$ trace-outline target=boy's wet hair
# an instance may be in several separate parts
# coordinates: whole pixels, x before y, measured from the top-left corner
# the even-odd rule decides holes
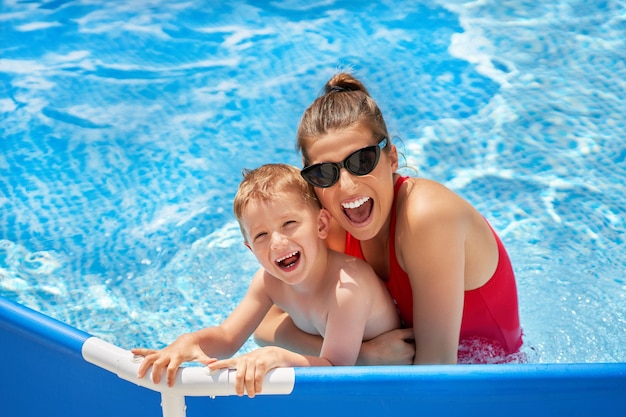
[[[264,203],[278,201],[284,196],[284,193],[294,193],[300,195],[304,203],[314,209],[320,209],[321,205],[313,189],[302,177],[299,169],[293,166],[285,164],[266,164],[251,170],[245,169],[242,173],[244,178],[241,182],[234,199],[233,208],[234,213],[241,226],[242,214],[248,203],[252,201]]]

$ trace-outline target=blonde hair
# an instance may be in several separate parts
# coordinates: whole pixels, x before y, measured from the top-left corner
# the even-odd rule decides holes
[[[308,144],[332,131],[344,129],[359,124],[369,128],[376,140],[388,138],[387,150],[391,144],[385,121],[381,111],[376,103],[370,96],[368,91],[362,83],[350,74],[345,72],[336,74],[326,84],[322,93],[305,111],[298,126],[297,137],[297,150],[302,153],[304,166],[308,165],[310,161],[307,151]]]
[[[294,193],[301,196],[304,204],[312,209],[317,210],[321,209],[321,205],[313,189],[302,177],[299,169],[293,166],[285,164],[266,164],[252,170],[244,170],[242,173],[244,178],[240,184],[233,203],[233,209],[235,216],[239,222],[242,233],[245,238],[245,233],[242,227],[242,215],[244,210],[251,201],[264,203],[277,201],[284,197],[284,193]]]

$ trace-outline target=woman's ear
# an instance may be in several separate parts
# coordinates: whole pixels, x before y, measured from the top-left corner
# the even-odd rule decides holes
[[[391,144],[388,155],[391,164],[392,172],[396,172],[399,166],[397,149],[395,145]]]
[[[328,236],[331,222],[331,215],[327,210],[322,208],[319,213],[318,218],[318,235],[320,239],[324,239]]]

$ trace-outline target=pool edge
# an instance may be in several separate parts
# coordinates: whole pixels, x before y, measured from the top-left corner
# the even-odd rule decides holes
[[[302,416],[319,416],[319,404],[324,404],[324,414],[334,415],[357,414],[378,416],[409,412],[421,415],[494,415],[505,412],[509,415],[551,416],[558,413],[566,415],[609,415],[626,408],[626,363],[590,364],[525,364],[434,366],[296,368],[294,390],[290,395],[260,396],[254,399],[231,397],[196,397],[187,399],[187,416],[211,413],[248,416],[256,410],[271,408],[273,417],[292,416],[295,410]],[[0,331],[3,356],[8,359],[0,386],[5,396],[0,407],[7,416],[34,416],[48,415],[83,416],[88,408],[90,416],[161,416],[161,399],[159,393],[120,378],[114,373],[86,361],[82,355],[82,347],[91,335],[0,296]]]

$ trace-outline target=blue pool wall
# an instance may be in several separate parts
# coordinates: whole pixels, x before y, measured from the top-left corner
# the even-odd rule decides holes
[[[410,415],[415,416],[488,416],[492,415],[525,416],[586,416],[619,415],[626,410],[626,363],[591,364],[535,364],[369,367],[297,368],[294,391],[290,395],[260,396],[253,399],[234,397],[186,397],[187,416],[227,415],[234,416],[270,415],[274,417],[337,416],[355,415],[372,416]],[[81,346],[91,335],[0,296],[0,349],[5,362],[2,366],[0,411],[3,417],[79,416],[102,417],[162,416],[160,393],[138,386],[83,360]]]

